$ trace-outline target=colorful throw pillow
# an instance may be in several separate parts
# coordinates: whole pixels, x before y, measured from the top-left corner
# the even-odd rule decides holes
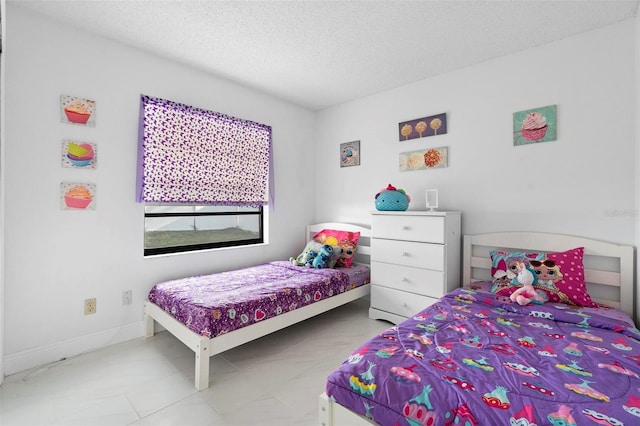
[[[508,296],[520,286],[513,268],[517,262],[528,262],[537,274],[537,283],[533,286],[538,290],[544,292],[548,301],[564,303],[586,307],[596,307],[587,291],[585,282],[583,261],[584,251],[583,246],[562,252],[519,252],[491,251],[492,266],[491,270],[493,281],[492,293]]]
[[[334,246],[339,246],[342,250],[341,256],[337,261],[335,265],[337,267],[342,267],[349,268],[352,264],[360,234],[360,232],[353,232],[337,230],[325,229],[313,235],[313,239],[318,242],[324,244],[328,244]]]

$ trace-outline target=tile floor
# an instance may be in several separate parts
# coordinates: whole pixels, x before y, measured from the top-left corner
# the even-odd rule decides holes
[[[194,354],[166,331],[147,339],[141,338],[82,355],[45,367],[7,377],[0,389],[0,425],[181,425],[318,425],[318,395],[323,392],[326,376],[345,359],[356,346],[392,325],[386,322],[368,319],[368,305],[365,300],[359,300],[288,328],[213,357],[210,361],[210,389],[198,393],[193,387],[194,367]]]

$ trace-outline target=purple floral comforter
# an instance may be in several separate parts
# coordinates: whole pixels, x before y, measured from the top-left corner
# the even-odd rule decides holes
[[[318,269],[295,266],[286,261],[274,261],[262,265],[231,271],[179,279],[156,284],[150,291],[148,299],[198,334],[209,337],[214,337],[257,322],[279,315],[344,292],[369,282],[369,266],[356,264],[347,269]]]
[[[626,314],[610,308],[574,308],[559,304],[520,306],[503,297],[471,289],[457,289],[413,317],[389,329],[360,346],[340,367],[329,375],[326,387],[327,394],[340,404],[383,425],[511,425],[518,426],[545,425],[640,425],[640,332]]]

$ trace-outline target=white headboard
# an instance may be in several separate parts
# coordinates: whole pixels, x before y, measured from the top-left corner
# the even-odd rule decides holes
[[[360,232],[360,236],[357,244],[356,253],[354,257],[354,261],[360,263],[369,265],[371,252],[370,243],[371,231],[369,227],[353,224],[333,222],[325,222],[316,224],[308,225],[306,231],[306,241],[308,241],[318,232],[324,229],[328,229],[341,230],[351,232]]]
[[[490,270],[491,264],[489,252],[493,249],[499,249],[529,251],[544,251],[548,252],[563,251],[578,247],[584,247],[585,279],[587,283],[587,289],[593,300],[621,309],[634,318],[634,247],[585,238],[558,234],[521,232],[506,232],[464,236],[463,253],[463,286],[474,281],[484,281],[491,280]]]

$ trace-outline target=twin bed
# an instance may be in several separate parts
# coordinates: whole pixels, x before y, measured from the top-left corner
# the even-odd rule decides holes
[[[631,320],[634,308],[634,247],[554,234],[511,232],[463,237],[463,286],[444,296],[441,300],[357,347],[327,378],[326,392],[320,395],[319,421],[323,425],[450,425],[512,424],[517,426],[591,424],[620,425],[640,424],[640,332]],[[200,276],[166,284],[166,293],[152,291],[144,309],[148,336],[153,334],[156,321],[195,352],[195,387],[204,390],[209,383],[209,357],[369,294],[369,229],[359,226],[331,223],[308,226],[307,237],[327,228],[361,232],[356,261],[352,268],[316,269],[294,266],[288,261],[267,263],[271,275],[296,277],[283,287],[303,297],[292,301],[275,294],[276,290],[256,291],[247,311],[234,315],[237,325],[230,321],[229,311],[236,313],[233,296],[239,288],[253,285],[255,276],[263,273],[261,269],[247,268],[242,272],[213,274],[214,281],[232,283],[224,309],[210,310],[197,303],[189,309],[178,304],[183,290],[199,286]],[[560,301],[523,306],[511,302],[508,296],[492,293],[492,253],[519,250],[549,254],[547,258],[534,258],[546,266],[553,253],[568,252],[584,246],[584,258],[569,258],[563,270],[565,282],[577,271],[583,276],[594,307],[576,307]],[[321,280],[310,287],[296,284],[300,275],[317,275]],[[204,289],[196,297],[207,298]]]
[[[464,237],[463,286],[446,295],[436,303],[360,345],[327,379],[326,392],[320,396],[320,425],[331,425],[511,425],[515,426],[597,424],[609,425],[640,424],[640,333],[631,320],[634,302],[633,281],[634,248],[587,239],[541,233],[501,233]],[[571,253],[577,247],[584,247],[584,274],[588,292],[596,302],[603,303],[609,307],[574,307],[558,302],[521,306],[503,295],[492,293],[492,248],[495,256],[523,248],[531,258],[538,251]],[[565,279],[582,267],[571,257],[563,270]],[[539,258],[538,264],[550,263],[551,255],[544,259]]]
[[[144,304],[145,334],[148,338],[154,335],[156,322],[195,352],[195,389],[203,390],[209,387],[209,358],[215,355],[345,304],[369,294],[370,229],[358,225],[338,223],[321,223],[308,226],[306,230],[307,241],[317,233],[328,229],[359,233],[359,237],[353,263],[350,268],[318,269],[294,265],[289,261],[282,260],[229,272],[185,278],[157,284],[151,290],[148,301]],[[218,306],[207,306],[211,300]]]

